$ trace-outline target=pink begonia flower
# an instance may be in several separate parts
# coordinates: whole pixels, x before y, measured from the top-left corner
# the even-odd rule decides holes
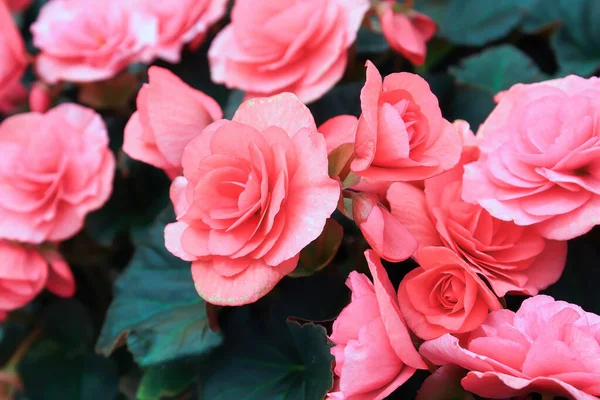
[[[578,306],[554,299],[548,296],[539,295],[525,300],[518,311],[502,310],[492,312],[482,326],[462,341],[448,334],[424,343],[420,348],[421,355],[438,365],[455,364],[470,371],[462,380],[462,386],[468,391],[485,398],[503,399],[523,396],[535,392],[581,400],[592,400],[600,397],[600,316],[585,311]]]
[[[125,1],[91,0],[51,0],[42,8],[36,21],[31,27],[34,45],[40,50],[36,63],[36,70],[43,80],[49,83],[55,83],[59,81],[89,82],[109,79],[132,63],[149,60],[149,56],[144,57],[142,51],[156,42],[157,22],[155,18],[147,14],[138,12]]]
[[[478,203],[494,217],[524,226],[533,226],[544,237],[556,240],[568,240],[584,234],[600,222],[600,129],[595,122],[600,109],[600,80],[595,77],[587,79],[576,76],[569,77],[532,84],[517,84],[507,91],[497,95],[498,104],[479,130],[481,154],[479,160],[465,166],[463,197],[466,201]]]
[[[418,248],[418,242],[405,226],[393,215],[390,212],[384,203],[386,199],[379,196],[373,193],[364,192],[362,193],[355,193],[352,197],[352,203],[353,219],[360,229],[367,242],[380,257],[391,262],[397,262],[405,260],[411,256]]]
[[[373,284],[366,276],[355,271],[351,272],[346,284],[352,291],[351,303],[344,308],[333,324],[333,330],[330,339],[335,345],[330,351],[335,358],[335,374],[337,378],[333,391],[327,397],[333,399],[358,400],[380,400],[385,398],[410,378],[417,369],[427,369],[426,365],[415,349],[409,332],[402,318],[394,290],[385,270],[376,254],[369,249],[365,253],[373,279]]]
[[[26,10],[30,5],[32,1],[33,0],[0,0],[0,2],[4,1],[8,8],[11,12],[21,12]]]
[[[236,0],[231,15],[231,23],[220,32],[213,42],[209,51],[212,78],[214,82],[249,92],[251,96],[265,96],[284,91],[293,92],[305,103],[318,99],[336,84],[343,76],[347,63],[347,51],[354,41],[364,16],[370,5],[368,0],[309,0],[305,1],[287,0]]]
[[[61,241],[74,235],[82,228],[85,217],[90,211],[98,209],[106,202],[112,191],[112,184],[115,167],[115,159],[108,146],[108,136],[105,124],[99,115],[92,110],[75,104],[62,104],[43,114],[33,112],[20,114],[8,118],[0,124],[0,208],[0,238],[38,244],[47,241]]]
[[[326,141],[328,154],[343,144],[354,143],[358,121],[357,117],[350,115],[339,115],[328,120],[319,127],[318,131],[324,135]]]
[[[417,75],[405,72],[390,74],[383,81],[377,69],[371,62],[367,60],[367,80],[361,92],[361,104],[362,112],[356,134],[355,152],[356,156],[351,166],[353,172],[371,180],[396,181],[415,181],[437,175],[453,167],[458,163],[461,152],[461,138],[452,124],[443,118],[437,100],[424,79]]]
[[[397,12],[392,8],[396,4],[394,0],[388,0],[382,2],[379,9],[381,26],[385,38],[393,49],[408,59],[413,65],[422,65],[425,61],[427,50],[426,43],[435,35],[436,29],[436,24],[431,18],[426,15],[413,10],[408,10],[405,12]]]
[[[69,297],[73,295],[75,290],[75,281],[69,267],[59,254],[54,250],[47,250],[39,251],[31,246],[20,245],[6,241],[0,241],[0,320],[4,319],[8,312],[21,308],[31,301],[45,288],[57,295],[63,297]]]
[[[41,82],[33,82],[29,95],[29,104],[30,110],[35,112],[42,113],[46,112],[51,108],[53,99],[50,89],[47,85]]]
[[[0,0],[0,42],[0,112],[12,112],[15,106],[26,100],[27,92],[20,82],[20,80],[27,66],[28,62],[23,40],[14,21],[10,12],[5,3]]]
[[[418,252],[417,256],[420,266],[407,274],[401,282],[398,291],[398,297],[400,308],[408,326],[419,337],[426,340],[435,338],[447,333],[467,333],[479,327],[485,320],[490,310],[499,310],[501,305],[493,293],[469,266],[451,250],[444,247],[426,247]]]
[[[193,40],[197,46],[204,38],[209,28],[216,22],[222,18],[225,13],[228,0],[180,0],[175,4],[169,1],[161,0],[134,0],[133,5],[135,12],[141,12],[149,14],[157,20],[157,34],[156,43],[149,46],[147,50],[149,57],[157,57],[172,63],[179,63],[183,46]]]
[[[508,292],[517,292],[532,295],[554,283],[560,278],[566,262],[567,242],[544,239],[533,227],[523,227],[495,218],[479,205],[467,203],[461,198],[462,186],[463,164],[476,160],[479,151],[473,144],[475,137],[463,120],[457,124],[461,129],[465,144],[461,162],[451,170],[425,181],[425,191],[405,183],[393,183],[388,190],[387,198],[390,204],[392,213],[411,233],[419,243],[419,249],[429,246],[444,246],[452,250],[471,266],[473,271],[483,276],[498,296],[503,296]]]
[[[123,150],[127,154],[134,159],[138,160],[162,169],[172,178],[182,173],[181,160],[185,146],[207,126],[213,122],[223,117],[222,110],[216,101],[202,92],[192,88],[171,72],[165,69],[153,66],[149,70],[149,84],[144,84],[138,94],[137,101],[138,110],[133,114],[125,128]]]
[[[339,184],[328,176],[327,152],[325,138],[317,130],[312,114],[293,94],[285,93],[273,97],[249,100],[241,105],[231,121],[220,120],[208,126],[186,146],[182,159],[183,176],[174,180],[171,189],[171,199],[175,207],[178,222],[168,225],[165,230],[166,247],[174,254],[187,261],[192,261],[192,274],[198,293],[208,302],[219,305],[240,305],[253,302],[268,293],[282,277],[294,270],[301,250],[320,235],[327,219],[336,208],[340,191]]]

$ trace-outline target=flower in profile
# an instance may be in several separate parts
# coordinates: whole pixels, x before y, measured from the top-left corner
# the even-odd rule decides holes
[[[21,78],[24,73],[28,63],[24,44],[22,38],[7,6],[4,2],[0,0],[0,42],[0,112],[8,113],[13,111],[18,105],[26,100],[27,96],[26,90],[20,82]]]
[[[461,138],[454,126],[442,117],[437,98],[431,91],[426,81],[418,75],[404,72],[390,74],[383,80],[377,69],[371,62],[367,60],[367,75],[366,82],[361,92],[361,105],[362,113],[359,120],[355,142],[355,158],[350,166],[353,172],[367,179],[385,181],[413,181],[425,179],[439,174],[455,166],[459,161],[462,145]]]
[[[152,66],[148,71],[149,83],[143,85],[138,94],[137,101],[138,110],[131,117],[125,129],[124,136],[123,151],[134,159],[141,161],[162,169],[172,178],[182,173],[181,160],[185,146],[207,126],[211,123],[222,118],[222,110],[216,101],[201,91],[193,89],[171,72],[163,68]]]
[[[351,303],[340,314],[335,321],[330,339],[336,345],[330,350],[335,359],[335,367],[336,383],[328,398],[353,400],[368,399],[380,400],[385,398],[410,378],[417,369],[427,369],[426,365],[416,351],[409,332],[402,318],[394,290],[385,270],[375,252],[368,249],[365,254],[373,279],[372,283],[366,275],[351,271],[346,284],[352,291]]]
[[[395,51],[401,54],[415,65],[422,65],[426,58],[427,48],[426,43],[434,36],[437,29],[436,24],[431,18],[426,15],[411,9],[405,9],[402,5],[395,2],[395,0],[385,0],[380,3],[378,10],[383,33],[386,40]]]

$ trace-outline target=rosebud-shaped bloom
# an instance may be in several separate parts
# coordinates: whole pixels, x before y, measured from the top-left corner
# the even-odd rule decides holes
[[[576,76],[569,76],[565,78],[527,85],[518,84],[497,96],[498,105],[480,128],[478,136],[482,138],[480,145],[482,154],[478,161],[465,166],[463,197],[466,201],[478,203],[494,217],[524,226],[532,225],[544,237],[557,240],[568,240],[584,234],[600,222],[600,128],[596,122],[600,109],[600,79],[595,77],[587,79]]]
[[[422,65],[425,61],[427,49],[426,43],[435,35],[436,29],[436,25],[434,21],[426,15],[413,10],[408,10],[405,12],[396,12],[393,8],[396,0],[389,0],[381,3],[380,16],[380,20],[383,32],[385,38],[393,49],[404,56],[412,63],[416,65]]]
[[[66,262],[53,250],[48,250],[41,253],[33,247],[20,245],[6,241],[0,241],[0,320],[4,318],[8,312],[15,310],[24,306],[32,300],[45,288],[57,295],[64,297],[69,297],[73,295],[75,288],[74,278]]]
[[[447,333],[464,333],[472,331],[481,325],[486,318],[490,310],[497,310],[502,307],[494,294],[469,266],[452,251],[443,247],[428,247],[419,251],[417,255],[420,266],[407,274],[403,279],[398,290],[398,298],[402,313],[410,329],[419,337],[426,340],[435,338]]]
[[[20,82],[20,80],[27,66],[27,59],[23,41],[10,12],[5,3],[0,0],[0,106],[0,112],[11,112],[15,105],[26,99],[26,91]]]
[[[209,56],[213,81],[246,91],[251,95],[269,95],[284,91],[294,92],[304,103],[316,100],[331,88],[342,78],[347,64],[347,51],[354,41],[363,18],[369,7],[369,0],[309,0],[305,1],[287,0],[237,0],[232,11],[231,24],[222,30],[212,43]]]
[[[21,12],[28,8],[33,0],[0,0],[0,2],[4,1],[8,7],[10,11],[15,12]]]
[[[200,40],[204,38],[209,28],[216,22],[223,17],[228,0],[178,0],[177,4],[162,0],[136,0],[133,5],[135,11],[149,14],[157,20],[157,34],[156,43],[149,46],[147,50],[150,57],[157,57],[173,63],[178,63],[181,58],[182,47],[193,40],[197,45]]]
[[[34,44],[41,51],[37,58],[36,67],[38,73],[46,82],[53,83],[59,81],[88,82],[109,79],[132,63],[140,61],[141,53],[145,46],[154,44],[156,35],[156,20],[146,14],[137,12],[124,1],[90,0],[52,0],[43,7],[36,21],[31,28]]]
[[[110,196],[116,160],[108,147],[108,134],[102,118],[92,110],[75,104],[63,104],[43,114],[33,112],[15,115],[3,121],[0,125],[0,209],[0,238],[32,243],[41,243],[45,241],[59,241],[71,237],[81,229],[87,213],[102,206]]]
[[[374,252],[367,249],[365,253],[373,279],[372,284],[366,276],[355,271],[351,272],[347,282],[348,287],[353,291],[350,304],[344,308],[334,323],[330,339],[336,345],[330,350],[335,359],[335,375],[339,378],[328,398],[352,400],[379,400],[385,398],[413,375],[416,370],[427,368],[415,349],[409,332],[401,316],[394,290],[385,270]]]
[[[219,120],[206,128],[185,147],[182,162],[184,176],[175,179],[171,188],[171,196],[179,222],[166,226],[165,235],[167,249],[184,260],[192,261],[192,275],[199,294],[210,303],[221,305],[239,305],[253,302],[270,291],[281,278],[291,272],[297,265],[299,252],[321,234],[328,218],[336,207],[339,195],[339,184],[328,176],[326,144],[322,134],[318,133],[311,112],[292,94],[284,93],[273,97],[249,100],[241,105],[231,121]]]
[[[123,151],[134,159],[141,161],[162,169],[172,178],[180,174],[182,170],[181,160],[185,146],[207,126],[216,120],[221,119],[223,115],[219,105],[215,100],[203,93],[190,87],[170,71],[159,67],[150,67],[149,72],[149,84],[144,84],[139,93],[137,99],[138,111],[133,114],[125,129]]]
[[[368,60],[366,82],[361,92],[361,104],[362,112],[357,130],[355,148],[356,158],[352,163],[352,171],[368,179],[390,181],[414,181],[437,175],[455,166],[459,160],[461,151],[461,139],[453,125],[442,117],[437,99],[424,79],[417,75],[409,73],[395,73],[387,76],[383,81],[376,67]]]
[[[592,400],[600,397],[600,316],[585,311],[578,306],[554,299],[548,296],[539,295],[524,301],[518,311],[503,310],[492,312],[482,326],[473,332],[463,342],[448,334],[437,339],[426,342],[420,347],[421,354],[437,365],[455,364],[470,371],[462,380],[462,386],[468,391],[482,397],[499,399],[519,398],[533,392],[564,397],[577,400]]]
[[[532,295],[554,283],[559,279],[565,266],[568,243],[544,239],[531,227],[521,227],[509,221],[503,221],[495,218],[479,205],[467,203],[461,199],[462,187],[463,164],[473,161],[478,155],[477,147],[471,146],[474,135],[469,130],[464,135],[465,145],[460,164],[445,173],[426,180],[424,191],[406,183],[393,183],[389,188],[387,198],[391,206],[392,213],[416,238],[420,249],[429,246],[444,246],[452,250],[471,266],[475,272],[485,277],[498,296],[503,296],[508,292],[519,292]],[[458,126],[466,127],[460,122]]]

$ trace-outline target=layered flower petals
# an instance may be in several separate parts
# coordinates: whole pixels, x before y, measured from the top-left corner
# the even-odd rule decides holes
[[[316,100],[340,80],[344,72],[347,61],[347,51],[355,39],[359,26],[369,6],[368,0],[343,1],[339,0],[295,2],[282,1],[275,5],[268,1],[241,0],[235,3],[231,17],[232,22],[220,32],[211,45],[209,56],[213,81],[246,91],[253,96],[263,96],[285,91],[295,93],[304,103]]]
[[[168,70],[158,67],[150,67],[149,72],[149,83],[144,85],[137,96],[138,111],[132,115],[125,129],[123,151],[133,158],[155,166],[164,170],[172,178],[181,173],[181,160],[185,146],[205,127],[217,120],[222,118],[222,110],[215,100],[203,93],[190,87]]]
[[[166,227],[165,236],[167,248],[174,254],[185,260],[192,261],[192,272],[199,294],[209,302],[224,305],[237,305],[250,303],[265,295],[283,277],[297,266],[299,252],[321,234],[327,219],[335,209],[339,195],[339,184],[328,176],[326,140],[318,133],[312,116],[306,107],[292,94],[286,93],[271,98],[250,100],[241,105],[232,121],[220,120],[208,126],[186,146],[182,159],[184,177],[176,178],[172,185],[171,195],[179,221]]]
[[[600,81],[596,78],[585,79],[577,76],[570,76],[565,78],[528,85],[519,84],[497,96],[499,103],[480,129],[482,155],[478,160],[465,166],[463,192],[463,197],[466,201],[481,204],[492,216],[524,226],[533,225],[543,237],[556,240],[568,240],[585,233],[600,222],[600,180],[597,157],[599,150],[599,132],[594,122],[600,106],[596,95],[600,90]]]
[[[489,310],[499,310],[501,306],[497,299],[480,278],[471,270],[469,266],[450,250],[443,247],[428,247],[419,251],[418,259],[421,266],[408,273],[403,279],[398,290],[398,299],[402,313],[408,325],[416,335],[426,340],[435,338],[447,333],[465,333],[476,329],[485,320]]]
[[[389,0],[381,3],[379,8],[381,25],[384,36],[393,49],[404,56],[415,65],[422,65],[425,61],[427,50],[426,44],[434,35],[437,29],[434,21],[426,15],[413,10],[409,10],[405,12],[396,12],[394,9],[395,1]]]
[[[463,137],[464,146],[460,164],[445,173],[426,180],[422,190],[406,183],[395,183],[390,186],[387,197],[390,204],[392,213],[415,237],[419,243],[419,248],[442,245],[452,250],[472,267],[474,271],[486,279],[498,296],[503,296],[508,292],[517,292],[532,295],[554,283],[560,278],[566,262],[567,242],[544,239],[533,227],[522,227],[510,222],[495,218],[479,205],[465,202],[461,197],[462,187],[463,164],[473,161],[478,155],[478,149],[473,145],[474,137],[468,127],[459,122],[457,125]]]
[[[414,348],[408,331],[401,316],[391,283],[376,253],[368,249],[365,253],[373,279],[373,283],[363,274],[351,272],[346,285],[352,290],[352,298],[350,304],[343,310],[334,323],[331,339],[336,345],[330,350],[336,360],[335,373],[338,378],[329,398],[340,398],[352,400],[383,399],[401,385],[413,375],[416,369],[426,369],[425,364]]]
[[[131,63],[148,60],[143,53],[148,45],[156,43],[157,23],[154,17],[138,11],[125,2],[93,0],[83,2],[74,0],[54,0],[44,5],[36,21],[31,27],[34,44],[41,51],[36,60],[36,71],[47,83],[55,83],[59,81],[86,82],[103,80],[111,78]]]
[[[186,44],[193,41],[197,47],[206,35],[210,27],[224,16],[227,0],[189,0],[185,2],[179,2],[176,8],[170,3],[159,0],[137,0],[132,3],[136,12],[145,13],[151,16],[156,20],[157,28],[156,42],[147,47],[146,51],[150,58],[157,57],[172,63],[178,63],[181,58],[182,47]]]
[[[69,297],[73,295],[75,290],[75,284],[73,276],[67,264],[55,250],[44,250],[40,252],[36,248],[5,241],[0,241],[0,281],[0,320],[9,312],[24,306],[34,299],[45,287],[57,295],[63,297]]]
[[[517,313],[507,310],[492,312],[482,326],[462,341],[448,334],[424,343],[420,348],[421,354],[437,365],[456,364],[470,371],[462,381],[463,388],[482,397],[505,398],[519,396],[534,392],[546,393],[581,400],[591,400],[600,394],[600,375],[598,331],[600,327],[600,317],[584,311],[578,306],[555,300],[547,296],[539,295],[524,301]]]
[[[108,199],[112,191],[112,183],[115,167],[115,159],[108,146],[108,134],[103,121],[93,110],[74,104],[63,104],[43,114],[35,113],[20,114],[7,119],[0,125],[0,151],[4,156],[0,163],[0,238],[32,243],[65,240],[80,231],[87,213],[101,207]]]
[[[455,166],[459,160],[461,152],[461,138],[453,125],[443,118],[436,98],[425,81],[417,75],[406,73],[391,74],[383,81],[375,66],[368,60],[367,65],[367,80],[361,92],[361,104],[362,112],[356,133],[355,150],[356,157],[351,166],[353,172],[367,179],[387,181],[416,181],[437,175]]]
[[[21,84],[20,80],[27,66],[27,59],[24,44],[20,34],[12,18],[10,11],[6,3],[0,0],[0,26],[2,26],[0,33],[0,112],[8,112],[12,111],[15,105],[26,99],[26,91]]]

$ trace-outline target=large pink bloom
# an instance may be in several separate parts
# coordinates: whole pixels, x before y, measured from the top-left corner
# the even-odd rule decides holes
[[[444,247],[427,247],[419,251],[418,256],[420,266],[407,274],[401,282],[398,291],[398,299],[402,313],[410,329],[419,337],[426,340],[435,338],[447,333],[466,333],[478,328],[486,318],[490,310],[499,310],[501,306],[498,300],[486,285],[472,270],[467,264],[452,251]]]
[[[44,114],[32,113],[19,114],[6,119],[0,126],[0,214],[0,238],[32,243],[41,243],[45,241],[59,241],[71,237],[81,229],[87,213],[101,207],[111,194],[115,160],[108,146],[108,135],[101,117],[92,110],[75,104],[63,104]]]
[[[416,65],[422,65],[426,59],[427,47],[426,43],[434,36],[437,28],[435,23],[431,18],[424,14],[411,10],[404,12],[396,12],[393,8],[396,4],[395,0],[388,0],[381,3],[380,12],[380,20],[384,36],[393,49],[404,56],[412,63]]]
[[[423,78],[411,73],[395,73],[387,76],[383,81],[376,67],[368,60],[366,82],[361,92],[361,104],[362,112],[356,134],[355,152],[357,158],[351,163],[352,171],[368,179],[388,181],[414,181],[437,175],[455,166],[459,160],[461,149],[461,138],[452,124],[443,118],[436,98]]]
[[[203,93],[190,87],[170,71],[159,67],[150,67],[149,72],[149,84],[144,84],[139,93],[137,99],[138,111],[133,114],[125,129],[123,151],[133,158],[165,170],[168,175],[173,178],[182,172],[181,160],[185,146],[207,126],[216,120],[221,119],[223,115],[220,107],[215,100]]]
[[[175,179],[171,188],[171,196],[179,221],[166,227],[165,238],[167,247],[173,254],[192,262],[192,274],[199,294],[210,303],[222,305],[239,305],[253,302],[270,291],[281,278],[291,272],[297,265],[299,252],[322,233],[326,220],[336,208],[339,195],[339,184],[328,176],[326,144],[322,134],[318,133],[311,112],[292,94],[286,93],[268,98],[252,99],[242,104],[231,121],[220,120],[210,125],[185,148],[182,162],[184,176]]]
[[[209,28],[216,22],[223,17],[228,0],[178,0],[176,4],[169,1],[159,0],[135,0],[132,6],[136,12],[143,12],[152,15],[157,21],[157,42],[148,48],[149,54],[173,63],[179,63],[181,56],[181,52],[184,45],[192,40],[197,41],[204,38]]]
[[[478,155],[476,149],[466,144],[460,164],[443,174],[426,180],[424,191],[406,183],[395,183],[390,186],[387,196],[393,214],[417,239],[420,249],[429,246],[444,246],[452,250],[471,266],[474,271],[484,276],[498,296],[503,296],[508,292],[520,292],[532,295],[554,283],[560,278],[566,262],[567,242],[544,239],[532,227],[523,227],[495,218],[479,205],[467,203],[461,199],[463,168],[463,164],[474,160]],[[466,139],[475,140],[474,136],[467,126]],[[461,122],[458,126],[465,127]]]
[[[64,297],[71,297],[75,290],[75,282],[69,267],[59,254],[53,250],[47,250],[41,253],[33,247],[23,246],[6,241],[0,241],[0,321],[4,318],[8,312],[23,307],[32,300],[46,287],[55,294]]]
[[[600,130],[596,123],[600,110],[600,80],[596,78],[585,79],[577,76],[570,76],[566,78],[528,85],[518,84],[497,96],[499,103],[480,129],[482,155],[478,161],[465,167],[463,198],[470,202],[477,202],[496,218],[513,221],[522,226],[534,225],[541,235],[550,239],[565,240],[582,235],[600,222]]]
[[[335,357],[336,384],[333,392],[329,394],[329,398],[352,400],[380,400],[385,398],[412,376],[417,369],[426,369],[427,367],[415,349],[409,332],[401,316],[394,290],[385,270],[376,254],[368,249],[365,253],[373,279],[373,284],[365,275],[352,271],[347,281],[347,285],[352,291],[352,298],[350,304],[344,308],[334,323],[330,340],[336,344],[330,351]]]
[[[37,58],[36,69],[40,76],[49,83],[60,81],[87,82],[107,79],[112,77],[132,63],[140,61],[145,46],[155,43],[157,25],[155,19],[143,13],[137,12],[124,1],[90,0],[52,0],[43,7],[36,21],[31,28],[35,45],[41,51]]]
[[[21,83],[20,80],[27,66],[27,59],[24,44],[20,34],[5,3],[0,0],[0,41],[0,112],[11,112],[15,104],[26,99],[26,92]]]
[[[347,62],[347,50],[355,40],[358,29],[369,6],[369,0],[237,0],[233,8],[231,22],[215,39],[209,51],[212,78],[215,82],[246,91],[251,95],[269,95],[284,91],[294,92],[304,103],[316,100],[331,88],[342,78]]]
[[[593,400],[600,396],[600,316],[586,312],[579,307],[547,296],[539,295],[524,301],[518,312],[503,310],[492,312],[482,326],[471,334],[464,343],[449,334],[427,342],[420,347],[421,354],[437,365],[456,364],[470,371],[462,381],[462,386],[467,390],[485,398],[510,398],[536,392],[562,396],[578,400]]]

